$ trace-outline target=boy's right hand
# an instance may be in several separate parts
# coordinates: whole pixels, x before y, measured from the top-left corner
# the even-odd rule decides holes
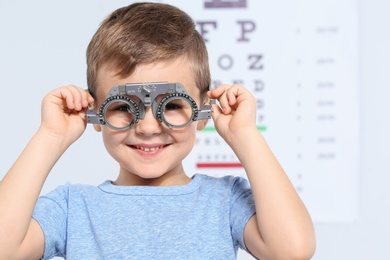
[[[43,98],[41,110],[41,122],[40,131],[46,131],[50,134],[52,134],[64,139],[67,145],[69,145],[78,139],[82,135],[85,130],[86,126],[85,111],[89,104],[93,103],[94,101],[93,97],[84,89],[71,85],[58,88],[50,92]]]

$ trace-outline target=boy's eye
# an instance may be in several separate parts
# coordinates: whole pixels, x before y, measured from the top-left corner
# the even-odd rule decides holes
[[[180,104],[171,102],[169,103],[165,106],[166,111],[167,110],[174,110],[181,109],[183,108],[182,104]]]
[[[131,109],[129,105],[125,104],[121,104],[121,105],[112,106],[111,105],[110,110],[114,111],[125,112],[131,112]]]
[[[119,106],[117,109],[117,110],[122,111],[130,111],[130,107],[127,105],[121,105],[123,106]]]

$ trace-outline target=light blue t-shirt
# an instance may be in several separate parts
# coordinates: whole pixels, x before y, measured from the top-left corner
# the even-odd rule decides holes
[[[181,186],[155,187],[135,186],[114,186],[111,181],[106,181],[97,187],[84,185],[65,185],[59,187],[47,195],[40,197],[35,208],[33,216],[42,227],[45,237],[45,248],[44,259],[49,259],[55,256],[61,256],[67,259],[218,259],[236,259],[238,246],[245,249],[243,238],[243,231],[248,220],[256,212],[252,194],[248,181],[242,178],[229,176],[221,178],[211,177],[197,173],[189,184]]]

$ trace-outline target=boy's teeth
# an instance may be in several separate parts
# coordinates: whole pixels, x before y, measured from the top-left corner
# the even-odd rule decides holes
[[[159,149],[159,147],[155,147],[149,148],[136,146],[138,147],[136,148],[146,152],[155,151]]]

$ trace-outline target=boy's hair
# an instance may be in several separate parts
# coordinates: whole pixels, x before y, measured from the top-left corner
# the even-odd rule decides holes
[[[176,7],[167,4],[155,3],[135,3],[128,6],[118,9],[109,15],[102,23],[94,35],[87,49],[87,80],[89,92],[96,98],[97,73],[103,65],[118,71],[117,75],[124,78],[130,76],[133,72],[137,64],[172,60],[183,57],[188,60],[197,86],[200,90],[201,101],[205,98],[211,80],[206,46],[202,37],[195,28],[195,23],[187,14]]]

